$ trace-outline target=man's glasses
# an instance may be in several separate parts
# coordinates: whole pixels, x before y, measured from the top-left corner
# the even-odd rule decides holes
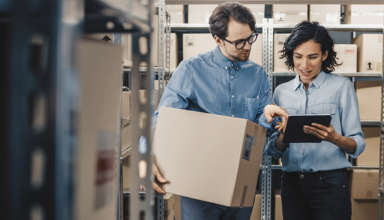
[[[257,39],[258,35],[258,33],[253,33],[246,39],[242,39],[234,41],[226,40],[228,39],[223,38],[223,40],[228,42],[234,45],[236,49],[240,50],[244,48],[246,44],[247,41],[249,44],[253,44]]]

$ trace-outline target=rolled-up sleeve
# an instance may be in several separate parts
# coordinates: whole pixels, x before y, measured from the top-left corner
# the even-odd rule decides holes
[[[341,117],[342,135],[348,137],[352,138],[356,144],[356,148],[354,153],[348,153],[352,158],[356,158],[364,151],[365,147],[365,141],[361,127],[360,117],[359,112],[357,97],[352,83],[347,79],[341,90],[340,102],[341,112]]]
[[[191,78],[192,73],[188,72],[187,63],[183,60],[173,74],[164,91],[161,97],[158,107],[154,113],[153,122],[153,126],[156,126],[157,119],[159,112],[159,107],[170,107],[175,108],[184,109],[188,108],[189,104],[189,99],[192,94],[193,87]]]

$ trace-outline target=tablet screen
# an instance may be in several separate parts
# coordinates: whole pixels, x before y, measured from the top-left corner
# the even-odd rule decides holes
[[[318,123],[328,127],[330,123],[331,119],[331,115],[327,114],[322,114],[324,115],[293,115],[288,117],[287,125],[283,141],[286,143],[316,143],[321,142],[321,139],[320,139],[313,135],[304,133],[303,128],[304,125],[311,125],[311,123]]]

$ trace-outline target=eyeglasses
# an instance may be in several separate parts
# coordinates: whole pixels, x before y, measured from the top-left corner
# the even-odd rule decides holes
[[[258,33],[252,33],[248,38],[244,39],[237,40],[235,41],[231,41],[224,38],[223,39],[223,40],[228,42],[235,46],[236,49],[240,50],[244,48],[246,44],[247,41],[249,44],[253,44],[257,39],[258,35]]]

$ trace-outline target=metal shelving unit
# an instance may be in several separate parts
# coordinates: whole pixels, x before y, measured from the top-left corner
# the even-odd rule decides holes
[[[2,197],[0,204],[4,219],[56,219],[65,220],[74,219],[73,205],[76,188],[74,181],[74,154],[77,144],[76,116],[78,109],[79,84],[73,58],[75,42],[83,32],[88,33],[115,32],[132,34],[133,65],[132,69],[133,112],[139,116],[130,121],[136,128],[135,136],[138,141],[133,149],[134,158],[131,170],[139,170],[139,164],[146,163],[148,167],[140,169],[146,174],[139,176],[138,171],[132,174],[133,186],[143,185],[147,190],[152,188],[151,155],[151,137],[150,120],[144,120],[151,117],[152,111],[149,104],[140,100],[136,90],[141,89],[151,90],[144,99],[149,100],[152,90],[150,82],[153,78],[149,67],[145,73],[147,77],[139,78],[139,65],[151,66],[149,57],[150,53],[151,12],[152,2],[136,0],[123,1],[111,0],[47,0],[37,1],[17,0],[11,1],[7,0],[0,3],[1,54],[6,58],[0,62],[0,67],[3,77],[0,99],[3,107],[0,164],[0,170],[4,177],[0,180]],[[137,189],[131,193],[130,219],[152,219],[153,196],[150,189],[142,198]],[[43,117],[36,114],[43,108]]]

